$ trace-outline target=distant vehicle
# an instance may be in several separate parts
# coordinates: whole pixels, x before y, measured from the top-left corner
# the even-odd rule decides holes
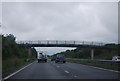
[[[47,55],[46,55],[42,53],[38,53],[37,57],[38,63],[41,61],[47,62]]]
[[[64,55],[60,54],[61,55],[57,55],[55,61],[56,63],[61,62],[66,63],[66,60]]]
[[[57,56],[52,56],[51,59],[51,61],[55,61],[56,57]]]
[[[120,61],[120,56],[113,56],[112,59],[114,61]]]

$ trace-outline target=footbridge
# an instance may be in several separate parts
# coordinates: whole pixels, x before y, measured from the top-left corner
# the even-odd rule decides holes
[[[110,46],[106,45],[110,43],[97,42],[93,42],[81,41],[75,41],[61,40],[39,40],[37,41],[16,41],[16,43],[22,46],[33,47],[80,47],[85,48],[83,47],[87,48],[85,47],[98,48],[105,48],[103,49],[107,48],[108,50],[108,48],[113,49],[115,48],[112,46]]]
[[[94,59],[94,49],[98,48],[107,49],[111,49],[109,50],[113,49],[117,49],[117,50],[119,49],[115,46],[115,47],[111,45],[115,45],[114,44],[105,43],[101,42],[94,42],[80,41],[70,41],[64,40],[66,41],[62,40],[39,40],[37,41],[16,41],[17,44],[23,46],[30,47],[28,48],[35,47],[74,47],[87,48],[91,48],[91,59]],[[30,48],[29,50],[29,56],[30,54]]]
[[[87,46],[98,46],[96,47],[101,46],[103,46],[107,43],[103,43],[101,42],[102,43],[97,42],[93,42],[81,41],[69,41],[59,40],[61,41],[57,40],[41,40],[37,41],[16,41],[17,44],[25,46],[34,47],[74,47]]]

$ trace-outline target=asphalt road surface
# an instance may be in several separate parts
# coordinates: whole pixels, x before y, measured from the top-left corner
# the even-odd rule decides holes
[[[50,61],[50,59],[47,63],[43,62],[37,63],[37,61],[34,62],[29,66],[17,73],[8,79],[118,79],[118,74],[119,76],[118,72],[116,72],[100,69],[89,66],[73,63],[64,63],[66,64],[60,63],[55,63],[54,61]]]

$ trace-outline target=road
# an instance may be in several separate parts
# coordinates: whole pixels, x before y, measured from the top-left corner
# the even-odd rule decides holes
[[[116,72],[100,69],[89,66],[73,63],[64,63],[66,64],[60,63],[55,63],[54,61],[50,61],[50,59],[47,63],[41,62],[42,63],[37,63],[37,61],[34,62],[29,66],[17,73],[8,79],[118,79],[118,72]]]

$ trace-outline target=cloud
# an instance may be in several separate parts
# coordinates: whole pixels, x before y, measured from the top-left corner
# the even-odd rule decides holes
[[[72,40],[89,41],[108,42],[118,42],[118,12],[118,3],[116,2],[77,2],[79,3],[73,2],[74,3],[70,2],[4,2],[2,5],[2,14],[3,34],[10,33],[14,34],[17,38],[17,40]]]

